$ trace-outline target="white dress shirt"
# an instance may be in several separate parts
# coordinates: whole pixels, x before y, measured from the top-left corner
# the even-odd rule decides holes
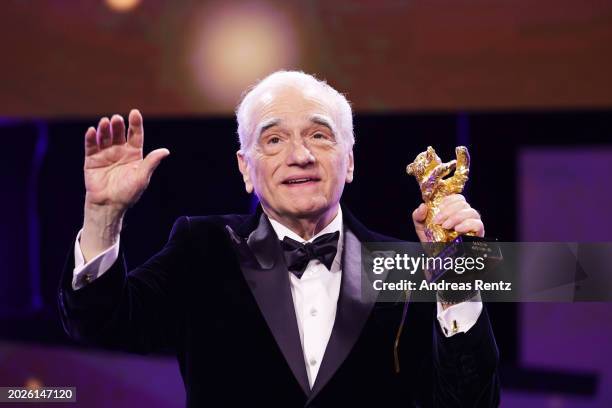
[[[341,263],[343,248],[344,229],[341,209],[339,208],[338,214],[322,231],[307,241],[285,226],[275,220],[269,219],[280,241],[286,236],[300,242],[309,242],[326,233],[340,232],[337,253],[330,270],[318,260],[310,260],[300,280],[293,273],[288,272],[298,327],[309,382],[312,389],[334,324],[342,277]],[[78,290],[106,272],[118,258],[120,240],[85,264],[79,242],[82,231],[79,231],[75,241],[74,253],[75,261],[72,284],[73,290]],[[479,293],[474,301],[465,302],[450,306],[446,310],[442,310],[441,303],[437,303],[437,318],[445,336],[450,337],[458,333],[467,332],[476,322],[483,308]]]

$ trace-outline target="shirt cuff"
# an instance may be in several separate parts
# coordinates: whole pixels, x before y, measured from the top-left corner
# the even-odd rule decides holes
[[[440,302],[437,302],[437,318],[443,332],[446,337],[450,337],[458,333],[466,332],[475,325],[483,309],[480,293],[478,292],[474,297],[467,301],[452,305],[445,310],[444,311]]]
[[[74,250],[75,266],[73,273],[72,286],[73,290],[78,290],[102,275],[111,268],[111,267],[118,258],[119,254],[119,246],[120,238],[118,238],[116,243],[86,263],[80,247],[80,240],[82,229],[78,233],[75,242]]]

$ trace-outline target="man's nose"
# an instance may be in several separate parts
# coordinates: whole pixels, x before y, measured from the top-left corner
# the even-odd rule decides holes
[[[291,144],[290,151],[288,157],[288,165],[298,165],[302,166],[314,163],[315,159],[314,155],[311,152],[303,141],[296,141]]]

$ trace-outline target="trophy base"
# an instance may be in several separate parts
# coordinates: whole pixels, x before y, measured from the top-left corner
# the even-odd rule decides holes
[[[504,259],[497,239],[493,238],[483,238],[466,235],[461,235],[451,242],[424,244],[427,253],[440,262],[433,262],[433,267],[424,269],[425,280],[429,283],[442,281],[464,285],[468,283],[475,288],[474,281],[483,278],[487,271],[492,269]],[[439,300],[446,303],[459,303],[473,298],[477,290],[444,290],[437,293]],[[468,263],[473,267],[467,268]],[[471,262],[466,261],[471,258]],[[462,258],[461,262],[457,261]]]

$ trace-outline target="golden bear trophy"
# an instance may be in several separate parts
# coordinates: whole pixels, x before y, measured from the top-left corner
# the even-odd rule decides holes
[[[466,146],[458,146],[455,150],[457,159],[446,163],[443,163],[432,147],[428,146],[427,150],[419,154],[413,162],[407,166],[406,172],[416,178],[421,190],[422,198],[428,209],[427,217],[425,221],[425,234],[430,242],[450,242],[459,236],[457,232],[445,229],[438,225],[433,223],[433,219],[439,211],[439,205],[442,199],[448,195],[461,193],[468,179],[470,162],[470,157]],[[454,171],[452,177],[446,177]]]

